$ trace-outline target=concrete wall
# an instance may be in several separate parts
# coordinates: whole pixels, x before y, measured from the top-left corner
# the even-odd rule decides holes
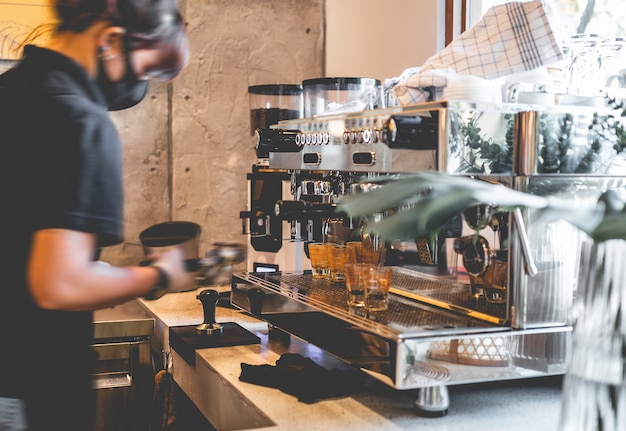
[[[247,242],[247,238],[241,234],[239,212],[247,208],[247,175],[256,159],[253,139],[250,135],[247,90],[248,85],[276,83],[299,83],[304,79],[323,76],[324,0],[181,0],[180,5],[188,25],[192,55],[190,65],[176,80],[168,84],[151,83],[149,95],[142,103],[131,109],[113,114],[125,146],[126,226],[126,240],[124,244],[106,249],[101,258],[114,264],[134,264],[143,258],[138,233],[152,224],[172,220],[187,220],[201,224],[203,231],[200,246],[200,254],[215,241]]]

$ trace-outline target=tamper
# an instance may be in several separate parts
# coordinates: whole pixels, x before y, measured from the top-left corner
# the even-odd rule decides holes
[[[218,333],[221,335],[223,331],[222,325],[216,323],[215,317],[216,311],[216,306],[219,299],[219,293],[213,289],[207,289],[200,292],[197,297],[202,304],[204,313],[204,322],[195,327],[198,334],[213,335]]]
[[[210,348],[254,344],[260,343],[260,338],[235,322],[224,322],[217,324],[215,320],[217,304],[221,296],[215,289],[206,289],[199,292],[196,298],[202,303],[204,314],[204,322],[199,324],[171,327],[169,329],[169,341],[171,348],[177,352],[188,364],[195,365],[196,359],[196,350]]]

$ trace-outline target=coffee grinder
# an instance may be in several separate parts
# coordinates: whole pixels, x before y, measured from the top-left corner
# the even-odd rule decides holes
[[[269,126],[276,125],[279,121],[302,118],[303,108],[303,87],[299,84],[265,84],[248,87],[250,111],[250,132],[253,137],[258,161],[252,167],[252,172],[247,175],[249,186],[247,211],[240,212],[243,233],[250,235],[248,255],[248,271],[279,271],[286,270],[300,272],[309,268],[310,264],[304,255],[302,244],[298,241],[283,241],[284,237],[289,237],[290,228],[289,223],[276,216],[274,207],[276,202],[291,194],[291,174],[286,170],[269,168],[269,154],[279,140],[263,140],[259,138],[258,130],[271,130]],[[308,265],[305,269],[302,265]]]

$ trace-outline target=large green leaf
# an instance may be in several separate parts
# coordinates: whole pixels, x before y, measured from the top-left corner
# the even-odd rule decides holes
[[[535,220],[547,223],[561,219],[566,221],[587,234],[591,235],[600,223],[605,215],[605,205],[600,202],[596,207],[581,207],[579,203],[573,200],[553,197],[547,197],[548,205],[539,212]]]
[[[385,184],[368,192],[364,192],[348,195],[344,195],[339,202],[338,209],[353,216],[357,216],[368,215],[385,211],[400,206],[407,200],[427,191],[423,183],[407,181],[408,180],[403,178]]]
[[[450,190],[443,194],[434,194],[423,200],[416,206],[419,211],[417,223],[419,229],[429,232],[437,232],[451,220],[460,214],[465,210],[480,203],[476,200],[471,192],[457,188]]]
[[[614,238],[626,238],[626,211],[619,214],[605,215],[605,205],[601,201],[596,208],[581,208],[576,201],[560,198],[538,196],[514,190],[498,183],[466,177],[432,172],[421,172],[381,178],[377,180],[367,179],[368,182],[379,182],[380,187],[368,192],[344,196],[338,204],[338,209],[352,216],[363,216],[385,212],[386,216],[377,222],[370,222],[367,229],[389,240],[403,240],[421,238],[433,235],[443,228],[448,222],[470,207],[480,204],[496,207],[500,210],[511,210],[515,208],[528,208],[537,210],[537,218],[545,222],[564,219],[579,229],[589,234],[598,241]]]
[[[612,239],[619,239],[626,240],[626,213],[622,212],[621,213],[611,214],[607,214],[599,225],[591,233],[592,238],[597,242],[606,241]]]
[[[410,239],[423,238],[429,236],[432,232],[420,228],[417,222],[421,208],[417,207],[404,210],[384,218],[377,222],[371,222],[367,225],[369,231],[376,234],[389,241],[401,241]]]

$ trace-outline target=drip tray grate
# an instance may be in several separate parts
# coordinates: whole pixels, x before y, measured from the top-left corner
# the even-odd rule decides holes
[[[347,305],[347,292],[344,284],[322,279],[314,279],[310,273],[299,274],[285,273],[244,274],[242,277],[255,284],[268,288],[281,294],[343,319],[352,321],[362,319],[359,323],[372,324],[381,324],[403,333],[425,331],[447,333],[470,328],[484,328],[500,323],[498,319],[482,317],[481,313],[465,309],[460,305],[449,306],[449,304],[462,304],[470,301],[469,287],[461,283],[440,283],[428,277],[422,278],[399,271],[394,266],[388,310],[367,315],[362,309],[350,309]],[[434,301],[425,295],[436,295],[438,300]]]

